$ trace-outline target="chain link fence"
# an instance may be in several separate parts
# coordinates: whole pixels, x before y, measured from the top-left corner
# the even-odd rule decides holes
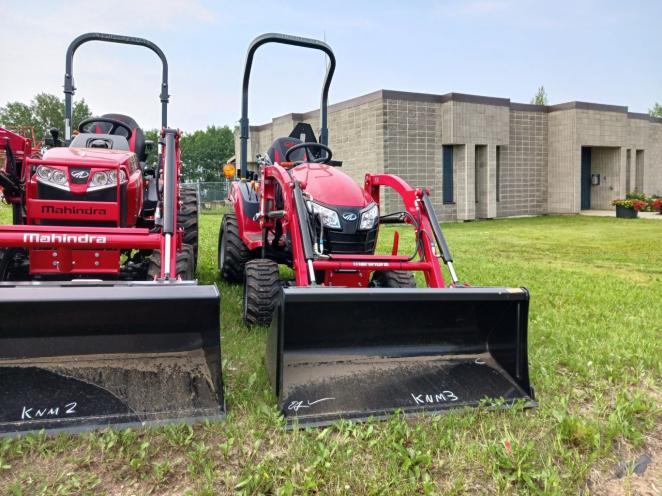
[[[224,181],[220,182],[209,182],[183,183],[184,186],[197,189],[199,201],[199,211],[202,213],[217,212],[222,210],[230,185],[230,181]]]

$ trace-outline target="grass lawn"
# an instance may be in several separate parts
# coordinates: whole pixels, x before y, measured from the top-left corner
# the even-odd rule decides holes
[[[52,437],[34,435],[0,441],[0,494],[221,494],[237,492],[248,494],[579,494],[636,494],[640,491],[662,491],[662,222],[571,216],[485,221],[445,226],[460,277],[476,285],[527,286],[531,292],[529,339],[530,374],[541,406],[532,410],[487,411],[482,409],[353,425],[344,421],[327,428],[292,432],[283,430],[263,365],[266,330],[247,331],[241,323],[241,288],[220,284],[222,302],[223,371],[228,409],[226,422],[194,425],[174,425],[142,430],[109,431]],[[203,215],[199,278],[204,283],[216,282],[216,244],[220,215]],[[616,480],[613,473],[618,460],[635,458],[645,451],[654,458],[643,478],[632,474]],[[409,231],[401,237],[401,250],[408,253],[413,246]],[[382,232],[383,249],[392,238],[390,226]]]

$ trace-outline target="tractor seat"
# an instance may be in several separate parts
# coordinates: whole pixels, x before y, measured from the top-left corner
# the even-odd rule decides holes
[[[285,155],[288,149],[303,142],[299,139],[290,137],[283,137],[275,140],[267,152],[267,153],[270,158],[272,163],[280,163],[285,161]],[[306,152],[303,148],[296,151],[289,157],[289,161],[296,162],[306,160]]]
[[[121,114],[104,114],[103,117],[114,119],[126,124],[132,129],[132,135],[129,141],[129,149],[137,155],[140,162],[144,162],[147,157],[145,138],[142,130],[134,119],[128,116]],[[122,128],[118,128],[117,132],[122,134]]]

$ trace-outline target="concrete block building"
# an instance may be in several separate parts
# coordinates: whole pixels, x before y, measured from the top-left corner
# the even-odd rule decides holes
[[[627,107],[580,102],[572,102],[550,106],[515,103],[507,99],[453,93],[440,95],[381,90],[329,106],[329,144],[336,158],[343,161],[343,169],[361,184],[366,172],[397,174],[414,186],[429,186],[438,215],[445,220],[466,220],[524,215],[576,213],[584,209],[610,209],[611,200],[634,190],[662,196],[662,120],[643,114],[629,112]],[[298,122],[309,122],[316,131],[319,127],[319,111],[276,116],[270,123],[250,128],[249,165],[258,153],[265,153],[275,138],[288,136]],[[396,210],[399,206],[394,194],[384,196],[383,212]],[[239,153],[238,136],[235,149]]]

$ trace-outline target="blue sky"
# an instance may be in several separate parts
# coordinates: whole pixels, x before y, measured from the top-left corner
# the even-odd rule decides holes
[[[326,39],[334,50],[339,63],[329,97],[332,103],[380,89],[444,93],[452,91],[510,98],[518,102],[528,102],[540,84],[544,84],[552,104],[578,100],[629,106],[631,111],[646,112],[656,100],[662,102],[662,46],[659,25],[662,14],[662,1],[580,1],[541,2],[509,0],[481,0],[428,2],[411,1],[235,2],[196,0],[115,0],[111,2],[3,0],[3,15],[0,21],[0,68],[0,104],[10,100],[28,100],[40,90],[61,95],[66,47],[75,36],[85,31],[101,31],[145,37],[159,44],[170,61],[171,125],[190,131],[211,124],[234,125],[239,118],[241,79],[246,48],[255,35],[273,31]],[[159,61],[148,49],[91,43],[80,48],[75,58],[76,98],[85,98],[96,113],[119,112],[132,114],[145,129],[159,126]],[[264,123],[274,116],[317,108],[325,63],[319,53],[291,47],[266,46],[255,57],[249,114],[252,124]]]

